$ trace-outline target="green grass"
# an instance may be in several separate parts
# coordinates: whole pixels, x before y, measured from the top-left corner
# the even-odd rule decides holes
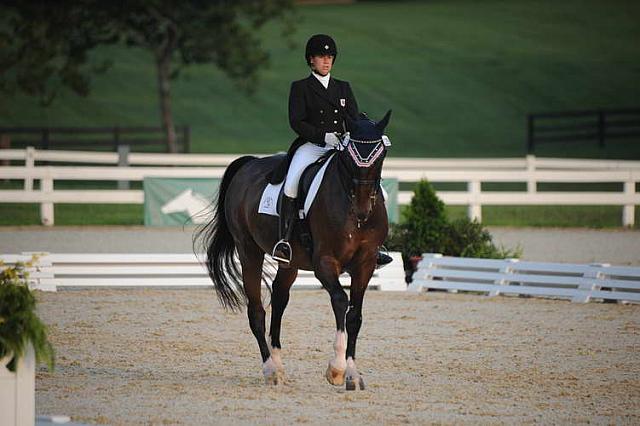
[[[522,156],[525,152],[525,117],[528,112],[638,106],[640,91],[640,40],[640,2],[628,0],[498,0],[474,1],[454,0],[421,2],[361,2],[353,4],[298,7],[301,22],[294,37],[298,47],[291,51],[278,35],[279,29],[273,24],[264,31],[264,44],[271,54],[271,67],[261,71],[262,83],[254,97],[244,97],[222,73],[210,65],[188,68],[173,85],[173,108],[177,124],[191,124],[194,152],[272,152],[286,148],[294,136],[287,123],[287,98],[290,81],[308,75],[303,60],[303,46],[310,33],[325,32],[334,35],[340,49],[333,75],[351,81],[361,109],[378,118],[390,107],[395,111],[388,132],[394,143],[392,156],[446,157]],[[0,125],[135,125],[159,123],[154,70],[149,53],[110,46],[93,54],[93,60],[112,59],[116,65],[107,73],[94,79],[93,92],[86,100],[65,92],[50,109],[39,108],[34,100],[22,97],[0,99]],[[640,158],[640,142],[618,140],[601,149],[594,143],[541,146],[538,155],[607,158]]]
[[[56,226],[79,225],[144,225],[144,205],[124,204],[55,204],[54,209],[54,221]],[[40,225],[40,212],[38,204],[25,204],[4,203],[0,205],[0,226]]]

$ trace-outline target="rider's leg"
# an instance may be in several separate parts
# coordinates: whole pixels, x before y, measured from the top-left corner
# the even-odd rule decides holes
[[[290,263],[292,255],[291,249],[289,242],[294,222],[298,214],[295,201],[297,195],[299,180],[305,168],[326,153],[329,148],[322,147],[308,142],[298,148],[295,153],[290,165],[284,185],[284,195],[282,201],[280,216],[280,240],[276,243],[271,256],[282,264],[286,264]]]

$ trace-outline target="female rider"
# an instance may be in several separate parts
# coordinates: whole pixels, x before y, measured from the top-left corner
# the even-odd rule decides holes
[[[337,56],[337,48],[333,39],[328,35],[318,34],[311,37],[306,44],[305,59],[311,70],[311,75],[304,79],[292,82],[289,98],[289,123],[298,136],[289,149],[290,163],[284,185],[284,195],[282,199],[280,219],[280,238],[273,250],[272,257],[285,266],[290,263],[292,254],[289,242],[294,221],[297,215],[295,199],[297,195],[300,177],[305,168],[340,143],[338,135],[346,132],[345,119],[357,120],[358,114],[358,106],[349,83],[332,77],[330,72]],[[392,261],[389,256],[378,253],[378,265],[384,265]]]

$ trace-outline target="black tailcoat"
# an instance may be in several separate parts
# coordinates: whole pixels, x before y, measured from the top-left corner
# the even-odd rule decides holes
[[[325,133],[346,133],[345,120],[349,118],[356,121],[358,114],[358,105],[348,82],[331,78],[326,89],[315,76],[309,74],[307,78],[292,82],[289,97],[289,121],[292,128],[298,135],[289,148],[286,158],[273,172],[269,177],[271,183],[276,184],[282,181],[286,175],[289,164],[296,150],[307,141],[321,146],[325,145]]]
[[[348,82],[330,78],[326,89],[315,76],[311,75],[305,79],[294,81],[291,86],[289,101],[289,121],[292,128],[299,136],[293,143],[297,147],[307,142],[311,142],[321,146],[325,145],[325,134],[334,132],[345,133],[345,118],[349,117],[354,121],[358,116],[358,106],[350,86]]]

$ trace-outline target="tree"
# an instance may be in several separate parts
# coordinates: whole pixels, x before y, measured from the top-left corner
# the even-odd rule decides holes
[[[99,45],[121,42],[148,50],[153,54],[156,68],[161,122],[166,134],[167,145],[169,152],[177,152],[177,147],[171,105],[171,80],[177,77],[181,68],[193,64],[213,64],[221,69],[247,93],[251,93],[256,87],[259,69],[268,63],[268,55],[261,46],[257,30],[270,20],[279,19],[284,23],[283,35],[292,34],[292,0],[217,0],[213,1],[191,0],[186,1],[158,0],[119,2],[104,2],[97,0],[54,2],[19,1],[0,3],[0,74],[0,91],[7,93],[17,89],[32,95],[39,95],[45,103],[50,103],[62,85],[83,96],[90,90],[90,74],[106,69],[109,64],[91,68],[87,64],[87,53]]]

